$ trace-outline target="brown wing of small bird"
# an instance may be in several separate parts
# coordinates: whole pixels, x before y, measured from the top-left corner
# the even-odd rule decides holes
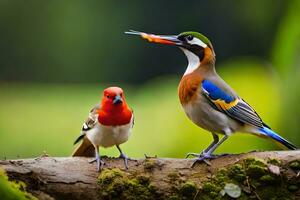
[[[94,157],[95,155],[95,149],[91,142],[90,142],[86,136],[85,136],[82,141],[80,145],[76,148],[72,154],[72,157],[78,156],[81,157]]]
[[[87,131],[93,128],[97,122],[97,118],[98,114],[97,111],[100,107],[100,104],[98,104],[92,108],[87,119],[86,120],[83,125],[81,134],[76,140],[74,143],[75,144],[82,140],[81,144],[76,148],[72,154],[73,158],[74,156],[89,157],[94,157],[95,155],[95,148],[86,136],[85,133]]]

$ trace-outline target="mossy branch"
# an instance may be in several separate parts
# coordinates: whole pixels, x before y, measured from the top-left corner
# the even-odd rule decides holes
[[[192,160],[186,159],[153,158],[141,159],[129,162],[129,170],[124,170],[124,165],[122,159],[104,158],[106,166],[100,173],[96,172],[96,168],[95,164],[89,164],[90,158],[73,157],[63,158],[42,157],[34,159],[4,160],[0,161],[0,168],[4,169],[11,180],[23,181],[27,186],[27,191],[40,199],[150,199],[230,199],[234,198],[243,199],[300,199],[300,150],[296,151],[288,151],[256,152],[227,156],[212,160],[210,166],[204,163],[195,166],[191,169]]]

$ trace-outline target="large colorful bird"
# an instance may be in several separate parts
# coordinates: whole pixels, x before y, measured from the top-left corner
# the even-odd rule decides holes
[[[134,123],[134,119],[133,112],[126,103],[122,88],[116,87],[110,87],[104,90],[102,99],[101,103],[97,105],[90,111],[89,116],[83,125],[81,134],[75,142],[74,144],[78,143],[79,141],[83,139],[83,141],[73,154],[73,156],[89,156],[93,154],[95,155],[95,160],[92,161],[97,161],[97,170],[100,171],[104,164],[99,153],[99,146],[105,147],[110,147],[115,145],[118,149],[120,153],[120,158],[124,159],[126,169],[128,169],[128,158],[122,151],[119,145],[127,141],[128,140]],[[94,154],[93,152],[92,149],[94,149]]]
[[[271,138],[290,149],[297,149],[294,145],[273,131],[262,120],[252,107],[241,98],[237,94],[217,73],[215,69],[215,65],[216,59],[214,50],[212,44],[208,38],[197,32],[184,32],[178,35],[157,35],[134,31],[124,32],[128,34],[138,35],[151,42],[177,46],[184,52],[188,60],[188,65],[184,74],[179,84],[178,91],[180,101],[188,118],[200,127],[211,132],[213,137],[213,142],[204,150],[200,154],[190,153],[187,156],[191,155],[196,157],[195,162],[209,160],[218,156],[212,154],[216,148],[220,145],[231,135],[237,132],[244,132],[267,138]],[[224,134],[223,138],[220,141],[218,134]]]

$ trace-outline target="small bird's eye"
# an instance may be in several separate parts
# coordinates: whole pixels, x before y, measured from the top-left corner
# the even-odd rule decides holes
[[[189,35],[185,38],[188,38],[186,39],[190,41],[193,40],[194,36],[193,38],[193,35]]]
[[[109,100],[110,96],[109,95],[106,96]]]

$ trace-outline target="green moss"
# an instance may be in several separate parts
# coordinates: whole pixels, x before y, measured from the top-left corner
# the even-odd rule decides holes
[[[183,198],[189,199],[193,199],[197,192],[197,188],[195,184],[192,182],[186,182],[181,185],[179,190],[180,194]]]
[[[153,194],[158,192],[158,188],[153,184],[151,182],[148,186],[149,191]]]
[[[103,169],[101,172],[101,173],[98,178],[98,182],[101,184],[111,184],[115,179],[121,177],[119,178],[123,178],[124,176],[124,174],[120,169],[116,168],[114,169]]]
[[[300,170],[300,161],[297,160],[295,161],[290,162],[289,167],[290,165],[290,169],[291,168],[294,170]]]
[[[276,184],[277,182],[277,181],[276,177],[275,177],[271,175],[270,175],[266,174],[268,175],[263,175],[260,179],[260,181],[266,184]]]
[[[169,197],[168,200],[181,200],[182,198],[176,195],[173,195]]]
[[[277,165],[275,166],[280,166],[281,165],[281,161],[277,159],[273,158],[269,158],[267,162],[268,164]]]
[[[266,166],[266,163],[262,160],[254,158],[247,158],[243,160],[243,161],[246,166],[246,167],[250,165],[254,165],[264,167]]]
[[[25,183],[21,182],[22,181],[17,182],[9,181],[7,176],[4,170],[0,168],[0,195],[1,199],[6,200],[35,200],[36,198],[30,194],[26,192],[26,187]]]
[[[227,169],[223,168],[221,169],[217,172],[214,180],[219,184],[223,186],[224,186],[226,181],[227,183],[229,179],[228,175],[228,173]]]
[[[180,179],[176,179],[179,181],[174,181],[171,186],[170,191],[170,195],[166,198],[163,199],[171,199],[178,200],[176,199],[184,200],[195,199],[195,197],[198,191],[198,187],[197,186],[194,182],[190,181],[184,181]],[[171,177],[173,177],[172,175]]]
[[[151,159],[146,159],[143,164],[145,170],[147,171],[151,171],[155,168],[157,164],[155,160]]]
[[[249,176],[253,178],[259,178],[267,173],[267,167],[265,163],[263,161],[251,158],[248,158],[244,160],[245,167],[246,173]]]
[[[289,185],[288,188],[289,191],[294,192],[298,190],[299,189],[297,185]]]
[[[183,181],[177,171],[170,172],[167,176],[169,178],[165,181],[172,181],[171,189],[167,196],[160,195],[157,187],[151,183],[150,173],[146,173],[147,175],[134,176],[117,169],[107,169],[103,170],[99,177],[100,190],[99,191],[103,199],[147,199],[171,199],[175,200],[182,199],[196,199],[205,200],[214,199],[218,200],[231,198],[224,191],[225,184],[232,183],[238,186],[242,189],[241,195],[238,199],[243,200],[250,199],[250,197],[265,199],[293,199],[297,191],[299,190],[297,181],[284,175],[286,169],[286,165],[279,164],[275,159],[271,159],[267,162],[253,158],[248,158],[239,162],[221,169],[207,181],[201,183],[201,189],[199,190],[194,182],[187,181]],[[268,164],[275,164],[279,165],[282,176],[277,176],[268,170]],[[144,168],[151,171],[158,165],[154,160],[148,159],[144,164]],[[198,176],[192,176],[192,178],[196,178]]]
[[[229,168],[228,173],[228,177],[239,182],[243,182],[246,178],[245,170],[243,168],[241,164],[236,164],[234,165],[233,165]]]
[[[154,185],[150,184],[150,177],[142,175],[141,176],[133,177],[119,169],[115,168],[116,169],[104,169],[100,174],[98,178],[98,182],[100,187],[99,192],[100,196],[104,199],[118,199],[131,200],[140,199],[147,200],[158,199],[158,194],[157,189]]]
[[[294,199],[288,191],[283,188],[279,187],[275,187],[271,185],[267,186],[265,186],[256,190],[257,195],[261,198],[260,199],[285,200],[290,200]]]
[[[224,186],[228,183],[233,183],[237,185],[241,188],[248,188],[250,183],[250,190],[244,191],[246,190],[242,190],[241,196],[237,199],[243,200],[252,197],[256,198],[258,195],[260,199],[293,199],[293,194],[289,191],[296,190],[295,184],[289,184],[292,185],[290,189],[282,187],[287,184],[287,180],[279,176],[273,174],[268,170],[267,165],[264,161],[258,159],[252,158],[248,158],[238,163],[234,164],[230,166],[225,169],[224,168],[219,170],[214,177],[212,177],[209,181],[202,183],[202,188],[197,195],[198,199],[204,200],[213,199],[230,199],[224,192]],[[275,164],[280,166],[279,162],[274,159],[270,159],[268,164]]]
[[[140,184],[145,185],[149,185],[150,183],[150,177],[146,175],[140,175],[136,177],[138,178],[137,179]]]
[[[207,182],[205,183],[204,183],[202,187],[202,191],[209,196],[213,198],[216,198],[219,194],[222,189],[221,187],[211,182]]]

